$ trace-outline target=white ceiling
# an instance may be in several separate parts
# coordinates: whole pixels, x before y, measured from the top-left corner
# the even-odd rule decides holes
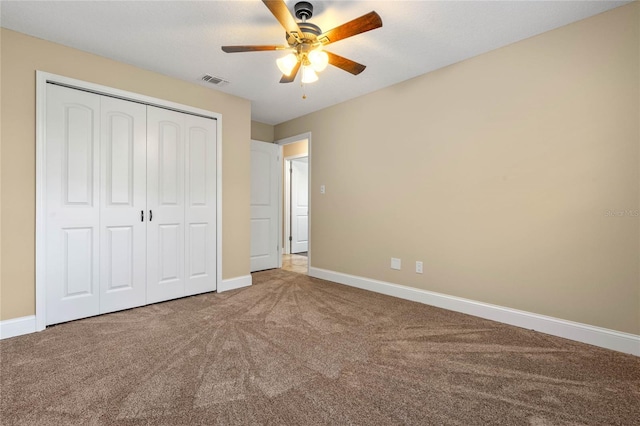
[[[276,124],[382,88],[622,5],[625,1],[320,1],[313,1],[315,15],[310,21],[325,31],[374,10],[382,17],[383,27],[330,45],[326,49],[368,66],[362,74],[355,76],[331,66],[321,73],[319,82],[304,86],[308,99],[302,100],[303,90],[299,82],[279,84],[280,74],[274,62],[283,52],[257,52],[228,54],[221,51],[221,45],[264,44],[285,44],[284,31],[262,2],[257,0],[211,1],[8,1],[1,1],[0,25],[4,27],[208,87],[252,100],[252,120]],[[206,73],[230,80],[228,85],[219,88],[199,80]],[[297,0],[286,0],[291,11]]]

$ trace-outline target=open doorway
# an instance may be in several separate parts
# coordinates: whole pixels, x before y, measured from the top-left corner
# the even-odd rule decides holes
[[[309,266],[309,236],[310,224],[309,217],[310,203],[309,196],[310,166],[309,147],[310,135],[306,134],[276,142],[283,147],[283,185],[282,192],[284,196],[282,210],[282,268],[290,271],[307,274]]]
[[[284,190],[285,198],[284,217],[285,215],[284,236],[284,253],[289,254],[297,254],[306,256],[308,251],[308,156],[303,156],[290,159],[285,159],[285,185]]]
[[[284,218],[285,222],[284,229],[284,246],[282,263],[284,269],[306,274],[308,267],[308,161],[308,156],[296,157],[285,159],[285,184],[284,189],[285,199]]]

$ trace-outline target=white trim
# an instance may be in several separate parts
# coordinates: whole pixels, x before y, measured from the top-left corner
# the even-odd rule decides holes
[[[475,316],[548,334],[613,350],[640,356],[640,336],[552,317],[471,300],[429,291],[371,279],[313,267],[309,271],[310,276],[327,280],[346,285],[383,294]]]
[[[301,158],[306,158],[308,157],[308,153],[304,153],[302,154],[297,154],[290,156],[285,157],[284,159],[288,161],[289,161]]]
[[[308,132],[286,138],[275,141],[276,144],[281,145],[285,145],[294,143],[302,141],[306,139],[310,142],[311,138],[311,132]]]
[[[46,83],[48,74],[44,73],[40,71],[36,71],[36,226],[35,233],[36,241],[35,264],[36,268],[35,281],[35,299],[36,309],[35,313],[36,327],[35,331],[41,331],[45,329],[46,325],[46,267],[45,256],[46,250],[45,205],[46,207],[44,185],[46,173],[45,172],[45,138],[46,116]]]
[[[307,154],[302,156],[308,156],[308,203],[309,207],[308,218],[308,241],[307,264],[307,275],[310,272],[312,251],[311,243],[312,237],[311,233],[312,213],[312,191],[313,187],[312,180],[312,132],[306,132],[301,134],[278,140],[274,142],[279,145],[285,145],[298,142],[306,139],[308,145]],[[279,224],[280,230],[281,236],[283,232],[282,227],[282,219]],[[279,204],[283,205],[283,200],[281,199]],[[289,255],[289,249],[284,253]],[[289,158],[294,158],[297,156],[290,156]]]
[[[35,315],[31,315],[2,321],[0,321],[0,340],[17,336],[33,333],[36,331],[36,319]]]
[[[35,331],[43,331],[46,326],[46,304],[45,237],[46,233],[45,222],[45,156],[46,100],[46,86],[47,82],[59,84],[70,87],[159,107],[215,119],[217,123],[216,152],[217,156],[216,225],[216,263],[217,267],[216,288],[222,283],[222,129],[222,114],[186,105],[134,93],[88,82],[41,71],[36,71],[36,252],[35,256],[36,266],[36,298]]]
[[[118,89],[63,76],[41,71],[36,71],[36,77],[39,81],[44,83],[49,82],[62,85],[103,95],[120,98],[125,100],[134,101],[161,108],[175,110],[179,112],[183,112],[200,115],[208,118],[221,119],[221,114],[191,106],[177,103],[170,101]]]
[[[283,253],[286,254],[290,254],[291,246],[291,241],[289,240],[291,232],[290,215],[290,190],[291,180],[290,175],[291,162],[285,158],[283,171],[284,177],[284,184],[283,186],[285,190],[284,193],[284,222],[280,222],[284,224],[284,228],[280,234],[286,234],[283,243],[284,250]]]
[[[250,286],[252,285],[252,275],[247,275],[223,280],[218,288],[218,293],[237,289]]]
[[[223,266],[222,261],[222,240],[223,235],[222,216],[223,212],[222,207],[222,179],[223,175],[222,170],[222,114],[217,114],[216,154],[217,161],[216,168],[216,185],[217,183],[216,192],[216,273],[216,291],[222,280],[222,270]]]
[[[283,208],[282,204],[283,194],[283,172],[282,174],[283,166],[283,147],[280,145],[278,153],[278,171],[279,169],[278,178],[278,264],[277,268],[282,268],[282,260],[283,254],[282,250],[283,246],[283,234],[282,230],[283,216]]]

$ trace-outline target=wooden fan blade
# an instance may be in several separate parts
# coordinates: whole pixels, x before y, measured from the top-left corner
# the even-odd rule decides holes
[[[298,62],[293,69],[290,75],[288,76],[283,74],[282,79],[281,77],[280,83],[290,83],[294,81],[301,65],[301,64],[300,60]]]
[[[302,36],[302,32],[299,27],[296,21],[283,0],[264,0],[262,1],[284,28],[288,34],[292,35],[296,39],[300,40]]]
[[[329,60],[329,64],[333,65],[337,67],[354,75],[360,74],[366,67],[366,66],[351,60],[325,50],[325,53],[327,53]]]
[[[330,30],[318,36],[318,39],[325,45],[359,34],[378,28],[382,27],[382,21],[379,15],[374,11],[369,13]]]
[[[227,53],[249,52],[256,51],[265,51],[282,50],[287,47],[275,45],[239,45],[237,46],[221,46],[222,50]]]

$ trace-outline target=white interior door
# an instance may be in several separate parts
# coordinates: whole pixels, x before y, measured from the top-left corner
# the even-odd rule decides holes
[[[185,221],[184,190],[184,139],[185,118],[184,114],[164,109],[148,106],[147,111],[147,212],[148,216],[147,229],[147,304],[184,296],[185,292],[184,267],[184,225]]]
[[[191,295],[216,290],[216,178],[216,146],[217,124],[216,120],[189,115],[185,115],[185,143],[186,163],[185,180],[186,214],[185,257],[185,295]]]
[[[292,169],[291,174],[291,253],[308,252],[308,212],[309,208],[308,197],[308,158],[291,160],[291,165]]]
[[[100,100],[99,96],[81,91],[47,84],[45,159],[46,175],[45,179],[46,225],[45,262],[47,289],[47,325],[99,314],[99,198]]]
[[[279,264],[279,241],[278,237],[279,205],[279,192],[281,167],[279,160],[281,147],[275,144],[256,141],[251,141],[251,255],[250,266],[251,272],[273,268],[277,268]]]
[[[146,105],[109,97],[101,96],[101,184],[100,195],[100,314],[144,305],[146,301],[146,221],[144,216],[146,209]]]

